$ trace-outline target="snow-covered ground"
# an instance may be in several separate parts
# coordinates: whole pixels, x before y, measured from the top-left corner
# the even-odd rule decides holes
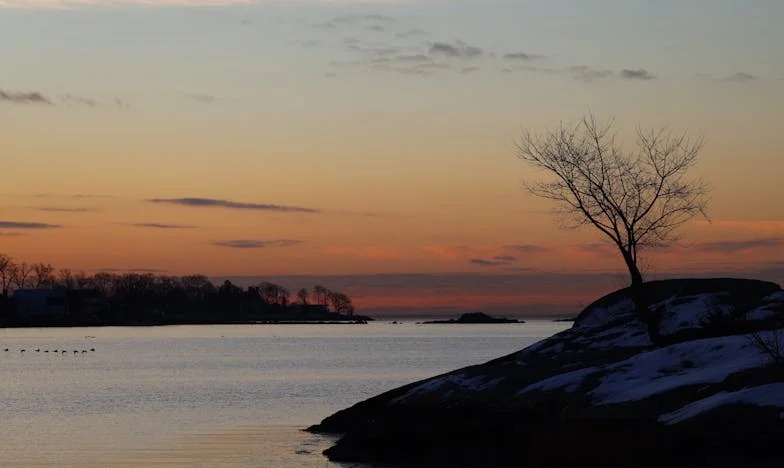
[[[733,374],[765,367],[773,361],[746,335],[730,335],[686,341],[655,348],[649,338],[645,324],[637,315],[633,302],[627,298],[605,307],[594,307],[570,329],[518,352],[515,371],[525,376],[528,368],[545,369],[544,378],[523,386],[508,398],[519,399],[533,393],[566,393],[583,392],[593,407],[637,402],[676,390],[720,384]],[[660,332],[667,337],[684,330],[701,328],[713,321],[736,313],[737,302],[726,292],[710,292],[701,294],[681,295],[675,294],[651,306],[662,313]],[[441,401],[469,398],[471,394],[492,391],[505,380],[497,370],[479,374],[473,369],[459,371],[425,381],[389,402],[404,403],[412,398],[436,397]],[[727,404],[740,403],[762,404],[768,402],[784,405],[784,383],[730,393],[722,392],[687,405],[690,400],[698,398],[694,392],[684,402],[686,406],[661,417],[661,421],[671,424],[687,419],[698,413]],[[779,291],[760,300],[749,310],[742,310],[749,320],[761,320],[784,312],[784,292]],[[784,338],[784,332],[765,331],[759,333],[763,341]],[[618,357],[608,363],[606,358],[591,362],[593,350],[600,356]],[[553,358],[552,365],[542,364],[542,357]],[[782,392],[780,397],[773,398],[776,391]]]
[[[671,335],[684,329],[699,328],[712,317],[725,317],[734,311],[734,307],[724,303],[730,296],[726,293],[706,293],[689,296],[675,296],[651,306],[651,310],[661,312],[662,320],[660,324],[659,332],[664,336]]]
[[[411,389],[404,394],[391,400],[390,403],[399,403],[416,396],[438,391],[443,389],[448,391],[447,397],[452,393],[455,388],[472,391],[482,391],[490,389],[496,386],[505,379],[503,377],[493,378],[481,376],[473,377],[469,377],[463,373],[455,373],[431,379]]]
[[[659,417],[659,421],[668,425],[677,424],[716,408],[731,404],[740,404],[784,408],[784,383],[776,383],[747,388],[733,392],[720,392],[709,397],[691,403],[673,412],[665,414]]]
[[[556,375],[521,389],[519,394],[537,391],[548,391],[561,390],[569,393],[578,390],[589,377],[595,377],[599,382],[588,394],[595,405],[612,404],[641,400],[665,392],[690,385],[719,383],[734,373],[767,365],[770,359],[753,345],[749,337],[740,335],[714,338],[685,342],[637,354],[627,359],[610,364],[585,368]],[[772,332],[763,332],[762,338],[772,337]]]
[[[638,354],[626,360],[607,366],[602,371],[607,373],[601,379],[600,384],[589,394],[595,404],[606,404],[640,400],[668,391],[689,385],[720,383],[730,375],[744,370],[766,366],[768,359],[751,342],[746,336],[728,336],[681,343]]]

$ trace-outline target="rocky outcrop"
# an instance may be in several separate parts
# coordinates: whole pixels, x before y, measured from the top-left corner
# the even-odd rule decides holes
[[[332,415],[310,430],[344,435],[335,446],[324,452],[334,461],[380,462],[405,466],[663,466],[766,466],[784,461],[784,454],[775,441],[784,439],[784,365],[758,343],[784,344],[784,293],[777,284],[749,280],[713,279],[709,280],[675,280],[647,283],[643,292],[649,309],[657,314],[658,332],[663,341],[652,344],[646,324],[640,318],[628,290],[617,291],[591,304],[578,317],[572,328],[513,354],[395,389]]]

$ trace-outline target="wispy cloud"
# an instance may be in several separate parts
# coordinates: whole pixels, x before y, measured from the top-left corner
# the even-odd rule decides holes
[[[238,5],[308,3],[324,5],[343,5],[353,3],[380,4],[390,4],[409,3],[411,0],[365,0],[361,1],[345,0],[311,0],[295,2],[291,0],[0,0],[0,8],[70,8],[113,5],[133,5],[143,7],[158,7],[177,6],[186,7],[209,6],[214,7]],[[417,0],[421,2],[435,2],[444,0]],[[363,15],[370,17],[383,15]]]
[[[58,96],[55,99],[51,98],[40,92],[15,92],[0,90],[0,103],[6,103],[22,105],[40,105],[51,106],[60,105],[73,108],[99,108],[114,107],[118,109],[129,109],[130,105],[124,101],[118,98],[114,98],[109,101],[103,101],[93,98],[75,95],[66,93]],[[0,0],[0,9],[3,9],[3,0]]]
[[[784,247],[784,238],[780,237],[770,237],[768,238],[763,238],[743,240],[737,240],[710,242],[696,244],[691,248],[697,251],[705,253],[734,253],[762,249],[779,249]]]
[[[312,39],[306,40],[297,39],[289,41],[290,45],[296,46],[304,48],[312,48],[319,45],[323,42],[319,40]]]
[[[0,8],[70,8],[94,6],[119,5],[134,5],[150,7],[161,6],[226,6],[238,4],[265,3],[264,1],[252,0],[0,0]]]
[[[505,261],[492,260],[488,260],[480,258],[473,258],[469,259],[469,263],[476,265],[483,266],[497,266],[506,265],[509,263]]]
[[[328,21],[314,25],[316,28],[325,29],[352,28],[362,27],[367,30],[376,31],[382,31],[386,29],[385,25],[393,24],[398,22],[397,18],[391,16],[379,14],[366,14],[364,15],[346,15],[338,16]]]
[[[747,83],[756,81],[760,78],[756,75],[743,72],[739,72],[734,74],[720,79],[720,81],[724,82],[739,83]]]
[[[259,249],[273,247],[290,247],[303,243],[299,240],[281,239],[283,240],[228,240],[211,242],[211,245],[219,247],[239,249]]]
[[[199,226],[187,225],[174,224],[154,223],[133,223],[128,226],[143,228],[162,229],[197,229]]]
[[[608,78],[614,75],[614,72],[610,70],[595,69],[585,65],[570,67],[569,71],[575,79],[582,81],[589,82]]]
[[[762,78],[758,75],[747,72],[737,72],[731,75],[719,76],[702,73],[697,73],[696,76],[699,79],[716,83],[723,83],[746,84],[752,83],[760,80]]]
[[[508,265],[519,260],[519,258],[515,256],[507,255],[496,255],[491,259],[477,258],[473,258],[469,259],[469,263],[476,265],[483,266],[501,266]],[[511,271],[509,268],[505,270]]]
[[[145,200],[150,203],[177,205],[191,207],[212,207],[229,209],[283,212],[318,213],[323,211],[319,209],[273,204],[254,203],[238,202],[226,200],[208,198],[190,197],[185,198],[176,198],[172,199],[156,198]]]
[[[59,97],[62,103],[68,106],[75,106],[88,107],[93,108],[98,106],[99,102],[95,99],[69,94],[65,94]]]
[[[484,49],[470,45],[460,40],[453,43],[439,42],[435,42],[430,45],[429,51],[431,55],[436,55],[454,58],[476,58],[484,55]]]
[[[110,195],[94,194],[63,194],[41,193],[36,193],[38,194],[26,195],[24,196],[30,196],[41,199],[46,198],[46,199],[50,198],[73,199],[77,200],[94,199],[110,199],[115,197]]]
[[[48,212],[78,213],[94,212],[98,210],[94,208],[82,207],[65,207],[47,206],[45,207],[40,207],[36,208],[37,211]]]
[[[0,221],[0,229],[53,229],[62,227],[62,226],[53,224],[34,222],[3,221]]]
[[[410,29],[396,33],[395,36],[402,39],[406,39],[418,37],[423,37],[428,36],[428,33],[424,30],[420,28],[410,28]]]
[[[216,96],[208,94],[202,94],[197,93],[193,94],[187,94],[186,96],[192,100],[197,102],[206,103],[204,104],[213,103],[219,99]]]
[[[0,103],[21,104],[33,104],[52,105],[52,101],[50,99],[39,92],[11,92],[3,90],[0,90]],[[2,5],[2,1],[0,0],[0,5]]]
[[[624,69],[620,71],[620,76],[626,79],[633,80],[641,80],[645,81],[652,80],[657,77],[645,69],[639,68],[641,69]]]
[[[544,57],[543,55],[526,53],[524,52],[515,52],[513,53],[507,53],[503,55],[504,59],[512,61],[533,61],[543,59]]]

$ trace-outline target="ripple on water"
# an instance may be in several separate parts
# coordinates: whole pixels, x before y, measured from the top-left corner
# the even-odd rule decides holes
[[[334,442],[334,438],[303,432],[299,426],[267,425],[242,425],[239,426],[161,438],[145,446],[118,449],[111,446],[93,446],[74,451],[61,451],[55,454],[39,452],[4,466],[15,467],[39,466],[44,467],[175,467],[180,466],[223,467],[277,467],[328,468],[345,466],[328,461],[321,453]]]

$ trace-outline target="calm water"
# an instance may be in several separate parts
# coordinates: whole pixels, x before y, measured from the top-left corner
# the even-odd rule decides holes
[[[517,350],[569,326],[563,323],[543,322],[503,325],[422,325],[411,322],[402,324],[376,323],[365,325],[285,325],[195,326],[140,328],[2,329],[0,335],[0,466],[279,466],[332,467],[319,453],[331,444],[329,439],[301,432],[302,428],[317,422],[336,411],[394,387],[457,368],[486,361]]]

